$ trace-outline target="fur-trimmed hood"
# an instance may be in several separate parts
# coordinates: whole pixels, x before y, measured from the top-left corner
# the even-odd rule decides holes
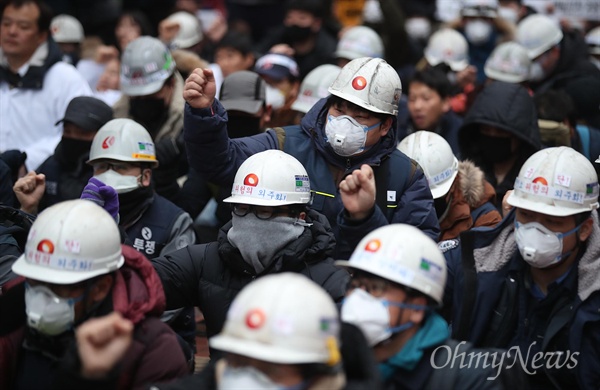
[[[502,225],[500,234],[493,240],[491,244],[485,247],[475,249],[474,254],[475,266],[478,273],[487,272],[495,272],[507,265],[510,261],[515,253],[518,249],[516,243],[514,233],[514,211],[512,217],[506,218]],[[591,234],[586,242],[586,249],[578,264],[578,296],[583,302],[596,291],[600,291],[600,260],[600,230],[598,212],[592,211],[593,227]]]
[[[475,208],[479,206],[484,198],[485,192],[485,176],[482,170],[469,160],[459,161],[458,170],[459,174],[458,176],[459,180],[458,184],[466,201],[471,208]]]

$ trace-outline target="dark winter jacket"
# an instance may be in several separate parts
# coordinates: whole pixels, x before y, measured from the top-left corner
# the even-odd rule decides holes
[[[526,159],[541,148],[540,136],[535,105],[533,100],[525,88],[519,85],[497,81],[485,87],[477,97],[466,116],[463,124],[459,130],[459,144],[462,158],[471,160],[484,171],[487,181],[494,186],[496,193],[496,206],[501,208],[501,202],[507,190],[512,189],[520,168]],[[498,183],[494,174],[493,166],[485,161],[479,143],[480,125],[489,125],[512,134],[520,140],[520,146],[517,152],[517,158],[511,170],[506,176],[502,183]]]
[[[184,375],[189,371],[182,351],[173,332],[159,318],[165,308],[165,298],[160,281],[150,262],[141,254],[130,247],[122,246],[125,263],[115,274],[115,281],[111,294],[113,302],[106,302],[101,313],[95,315],[104,315],[113,310],[120,313],[135,324],[132,344],[119,364],[122,369],[118,379],[118,389],[139,389],[145,383],[171,380]],[[0,295],[0,313],[11,313],[11,318],[18,318],[22,321],[18,327],[13,321],[5,321],[9,316],[2,316],[0,323],[0,389],[10,389],[16,372],[27,371],[27,367],[19,367],[19,356],[25,352],[21,346],[25,327],[23,277],[9,283],[20,282],[8,289],[15,294],[4,293]],[[47,388],[62,389],[69,381],[67,376],[61,374],[65,363],[73,359],[74,349],[69,349],[67,355],[56,363],[55,383],[46,383]]]
[[[480,347],[491,346],[505,348],[519,346],[524,359],[530,360],[537,352],[545,353],[541,368],[528,379],[545,388],[566,388],[597,389],[600,382],[600,305],[600,261],[600,230],[597,212],[593,212],[594,225],[593,230],[576,265],[560,284],[551,285],[548,296],[536,306],[543,307],[545,302],[552,304],[544,310],[548,317],[540,319],[539,314],[528,309],[527,300],[531,301],[528,266],[519,254],[514,237],[514,210],[494,229],[474,229],[461,234],[460,245],[456,245],[445,252],[448,268],[448,278],[445,294],[445,306],[452,307],[453,337],[470,341]],[[560,370],[551,364],[544,365],[551,356],[551,361],[559,362]],[[559,296],[555,301],[547,299],[552,295]],[[551,294],[555,290],[561,294]]]
[[[313,225],[305,229],[299,238],[280,251],[271,264],[263,273],[257,275],[252,267],[241,256],[240,252],[229,243],[227,233],[231,227],[231,221],[221,229],[217,242],[190,246],[151,261],[161,278],[167,299],[167,309],[192,306],[198,306],[205,317],[207,333],[209,338],[220,332],[224,324],[229,306],[240,290],[257,277],[269,274],[285,272],[295,272],[303,274],[323,287],[337,303],[344,297],[349,277],[349,273],[333,265],[332,255],[335,244],[333,234],[324,216],[310,210],[306,221]]]
[[[39,213],[44,209],[62,201],[76,199],[80,198],[82,192],[89,180],[93,175],[93,168],[85,163],[89,158],[89,153],[81,158],[76,166],[66,167],[60,163],[55,155],[48,157],[36,171],[46,176],[46,188],[38,209]]]
[[[438,238],[439,226],[433,206],[433,202],[427,181],[421,169],[416,167],[409,158],[396,149],[397,133],[391,131],[376,145],[360,156],[347,158],[337,155],[325,140],[326,98],[313,106],[303,119],[301,125],[269,130],[255,136],[230,140],[227,134],[227,113],[216,98],[212,108],[198,110],[186,105],[184,132],[190,165],[211,181],[225,187],[231,187],[236,171],[246,158],[258,152],[270,149],[281,149],[295,157],[305,166],[311,182],[311,190],[315,192],[312,208],[324,214],[328,219],[334,231],[338,245],[336,258],[347,258],[361,238],[372,230],[390,223],[406,223],[418,227],[434,240]],[[353,222],[346,219],[338,187],[339,179],[333,177],[332,169],[344,172],[343,178],[364,163],[374,167],[378,191],[383,198],[366,221]],[[397,125],[394,119],[393,128]]]

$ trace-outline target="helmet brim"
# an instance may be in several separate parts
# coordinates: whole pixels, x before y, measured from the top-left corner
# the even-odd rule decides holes
[[[433,199],[437,199],[442,197],[448,193],[454,182],[459,171],[455,171],[450,178],[437,187],[436,188],[432,188],[431,191]]]
[[[578,208],[574,207],[567,207],[540,202],[539,200],[525,199],[516,196],[514,190],[507,199],[507,203],[515,208],[519,208],[551,216],[562,217],[573,215],[594,210],[583,206]]]
[[[121,92],[129,96],[144,96],[153,94],[159,91],[162,87],[165,81],[166,80],[160,80],[148,84],[142,85],[128,85],[121,82]]]
[[[520,83],[528,80],[528,75],[522,76],[503,73],[497,71],[488,67],[484,67],[484,72],[487,77],[496,80],[511,83]]]
[[[281,206],[295,204],[302,204],[302,202],[285,201],[272,199],[267,199],[248,196],[240,195],[232,195],[222,201],[225,203],[235,203],[252,205],[261,206]],[[310,199],[310,195],[311,194],[307,193],[308,200],[304,203],[308,204]]]

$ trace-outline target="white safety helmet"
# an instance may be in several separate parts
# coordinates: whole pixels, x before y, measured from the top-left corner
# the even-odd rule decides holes
[[[397,148],[406,155],[419,163],[428,181],[431,192],[434,199],[440,198],[446,195],[449,191],[458,173],[458,160],[454,155],[450,146],[446,140],[441,136],[433,132],[427,131],[417,131],[404,138],[399,144]]]
[[[464,36],[454,29],[448,28],[442,28],[434,33],[430,38],[427,46],[424,51],[424,55],[429,65],[434,66],[444,63],[448,65],[453,71],[458,72],[467,68],[469,64],[468,51],[468,43]]]
[[[521,45],[515,42],[506,42],[497,46],[488,58],[485,64],[484,69],[485,74],[488,78],[509,83],[520,83],[528,80],[530,74],[531,60],[528,55],[527,50]]]
[[[235,176],[230,197],[222,200],[227,203],[238,203],[265,206],[278,206],[296,204],[307,204],[311,201],[310,182],[306,169],[296,158],[280,150],[267,150],[255,154],[246,159],[238,169]]]
[[[110,121],[100,128],[93,140],[90,151],[90,159],[86,162],[90,165],[99,160],[108,159],[126,162],[141,163],[149,163],[153,167],[159,166],[156,157],[154,143],[149,133],[143,126],[131,119],[125,118],[118,118]]]
[[[283,364],[325,364],[333,367],[340,362],[339,341],[340,326],[337,309],[331,297],[318,285],[303,275],[295,273],[280,273],[259,278],[240,291],[230,306],[222,332],[209,340],[210,346],[223,351],[269,362]]]
[[[371,28],[364,26],[355,26],[350,28],[343,34],[338,43],[334,56],[337,58],[342,58],[352,60],[363,57],[382,58],[384,53],[383,43],[381,37]]]
[[[462,6],[461,15],[465,17],[477,17],[496,18],[498,15],[498,9],[499,7],[498,0],[462,0]]]
[[[55,42],[60,43],[81,43],[84,38],[84,30],[82,25],[77,18],[66,14],[60,14],[53,18],[50,25],[50,31]]]
[[[534,59],[558,44],[563,38],[563,33],[558,23],[546,15],[538,14],[533,14],[520,21],[517,27],[516,39],[518,43],[526,48],[530,59]]]
[[[337,260],[335,264],[361,270],[421,292],[434,300],[441,305],[443,301],[443,297],[447,274],[445,258],[435,242],[419,229],[413,226],[405,224],[392,224],[377,229],[368,234],[360,241],[349,260]]]
[[[147,36],[143,36],[136,39],[128,44],[122,56],[120,80],[121,90],[124,94],[131,96],[139,96],[150,95],[160,90],[168,78],[173,74],[176,65],[170,52],[166,46],[159,40],[155,38]]]
[[[331,94],[337,96],[369,111],[379,113],[388,114],[396,116],[398,112],[398,105],[402,91],[402,87],[400,79],[396,71],[385,60],[377,58],[363,57],[351,61],[343,67],[338,76],[331,85],[328,90]]]
[[[594,55],[600,55],[600,27],[596,27],[588,32],[589,33],[585,36],[585,40],[588,46],[588,53]]]
[[[175,22],[179,25],[179,30],[176,36],[170,44],[173,49],[177,48],[184,49],[192,47],[203,40],[202,28],[199,19],[190,13],[183,11],[179,11],[169,16],[167,20]]]
[[[338,66],[330,64],[325,64],[317,67],[308,73],[302,82],[300,89],[299,95],[292,105],[290,109],[306,113],[321,99],[328,97],[329,93],[328,89],[339,74],[342,69]]]
[[[599,190],[598,177],[592,164],[586,157],[569,147],[562,146],[543,149],[532,155],[523,165],[515,181],[514,190],[506,201],[512,206],[552,216],[562,217],[594,210],[598,208],[598,200]]]
[[[24,277],[44,282],[64,285],[77,283],[104,274],[112,272],[120,268],[124,262],[121,250],[120,237],[118,226],[108,212],[93,202],[78,199],[58,203],[42,211],[33,224],[29,232],[24,254],[13,264],[12,269],[14,273]]]

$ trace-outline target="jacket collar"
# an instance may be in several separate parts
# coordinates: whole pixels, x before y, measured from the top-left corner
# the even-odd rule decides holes
[[[47,41],[38,47],[28,62],[20,68],[18,72],[21,78],[17,87],[23,89],[30,89],[39,90],[43,88],[43,83],[45,75],[50,68],[56,63],[60,61],[62,57],[59,47],[50,36]],[[7,60],[3,52],[0,49],[0,81],[8,81],[8,72],[9,72]]]

